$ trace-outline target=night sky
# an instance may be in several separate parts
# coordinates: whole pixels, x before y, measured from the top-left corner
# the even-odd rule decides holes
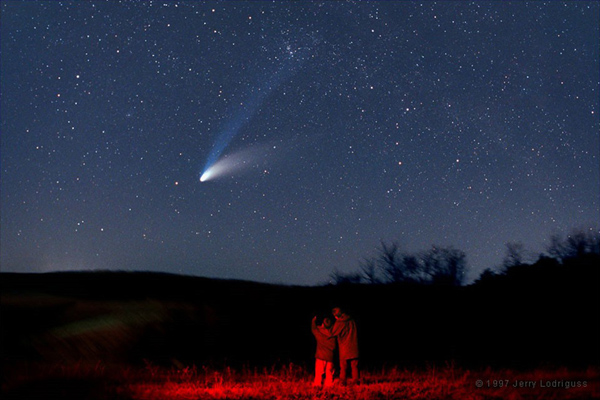
[[[315,2],[1,1],[1,271],[42,272],[69,270],[143,270],[278,283],[311,285],[329,282],[332,271],[355,272],[362,258],[374,255],[381,240],[399,242],[404,250],[415,253],[435,245],[453,247],[466,252],[470,279],[502,263],[506,243],[521,241],[534,259],[545,250],[552,233],[566,234],[577,228],[598,228],[600,211],[599,3],[595,1],[505,2]]]

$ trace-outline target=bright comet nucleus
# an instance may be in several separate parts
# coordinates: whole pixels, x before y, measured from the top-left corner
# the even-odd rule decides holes
[[[262,145],[257,145],[250,148],[225,156],[214,163],[203,172],[200,177],[200,182],[204,182],[230,174],[239,173],[258,165],[263,160],[267,157],[270,146]]]
[[[211,178],[211,174],[212,176],[210,167],[209,169],[204,172],[200,177],[200,182],[204,182]]]

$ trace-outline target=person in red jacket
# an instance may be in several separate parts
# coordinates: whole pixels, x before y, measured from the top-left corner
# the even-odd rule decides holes
[[[331,319],[326,317],[321,320],[319,326],[317,323],[317,315],[312,319],[311,330],[317,341],[315,359],[315,376],[313,385],[319,387],[323,385],[323,378],[325,378],[324,384],[327,388],[333,384],[334,364],[334,356],[337,346],[336,340],[334,336],[332,336],[330,329],[332,325]]]
[[[344,312],[338,307],[334,307],[332,312],[336,320],[331,330],[331,334],[336,337],[339,349],[340,367],[340,374],[339,378],[341,383],[345,385],[348,375],[348,367],[350,366],[352,374],[352,380],[357,383],[360,383],[359,363],[359,354],[357,328],[354,319]]]

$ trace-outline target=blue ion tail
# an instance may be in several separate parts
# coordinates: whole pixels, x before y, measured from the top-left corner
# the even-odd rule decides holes
[[[226,121],[212,148],[200,177],[200,182],[207,181],[215,175],[211,169],[231,142],[258,111],[265,100],[282,82],[294,74],[303,63],[302,58],[297,58],[289,57],[265,83],[251,94],[248,98],[235,112],[230,119]]]

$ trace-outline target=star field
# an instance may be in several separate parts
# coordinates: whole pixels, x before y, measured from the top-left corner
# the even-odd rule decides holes
[[[396,241],[413,252],[435,244],[456,247],[466,252],[471,278],[501,264],[506,242],[521,241],[534,257],[545,250],[550,235],[581,227],[598,229],[600,176],[599,103],[599,3],[594,1],[538,2],[170,2],[100,1],[80,2],[2,1],[1,6],[1,267],[2,271],[39,272],[73,269],[153,270],[213,277],[299,284],[325,283],[333,270],[355,271],[360,260],[373,254],[381,240]],[[221,157],[250,150],[257,154],[242,169],[205,183],[198,180],[218,136],[229,126],[238,127]],[[290,69],[275,83],[273,76],[286,67]],[[245,120],[232,126],[236,114]]]

